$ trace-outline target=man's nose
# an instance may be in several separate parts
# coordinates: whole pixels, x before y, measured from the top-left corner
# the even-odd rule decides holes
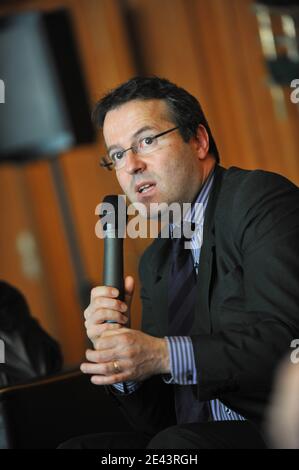
[[[146,164],[142,158],[141,159],[138,153],[134,153],[131,149],[127,151],[126,155],[125,166],[125,170],[130,174],[134,174],[142,171],[146,168]]]

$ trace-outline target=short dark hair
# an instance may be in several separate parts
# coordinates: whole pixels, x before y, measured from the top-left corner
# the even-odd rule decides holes
[[[179,128],[181,135],[185,142],[189,142],[190,138],[196,135],[198,127],[201,123],[206,129],[209,137],[210,146],[209,151],[219,163],[219,153],[207,120],[197,99],[184,89],[166,79],[155,76],[149,77],[135,77],[113,89],[103,96],[96,104],[92,114],[92,120],[96,126],[102,128],[106,115],[109,111],[118,107],[130,101],[137,99],[142,100],[159,99],[163,100],[167,103],[170,115],[174,122]]]

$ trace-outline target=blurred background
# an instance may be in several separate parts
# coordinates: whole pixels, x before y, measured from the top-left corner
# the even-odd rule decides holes
[[[47,332],[60,342],[67,366],[77,364],[82,359],[86,345],[83,323],[83,309],[87,306],[89,288],[102,282],[103,242],[95,236],[96,215],[94,210],[106,194],[120,193],[120,189],[112,172],[105,172],[99,165],[99,157],[104,151],[103,138],[90,127],[89,116],[93,105],[103,93],[136,74],[156,74],[167,78],[184,87],[199,99],[207,116],[221,154],[221,164],[226,167],[234,165],[249,169],[259,168],[280,173],[299,185],[299,105],[291,101],[292,80],[299,79],[298,14],[297,2],[288,1],[259,3],[249,0],[12,0],[0,2],[0,77],[5,86],[5,103],[0,102],[0,209],[1,218],[0,243],[0,277],[19,288],[27,298],[32,313]],[[125,272],[137,278],[138,260],[148,241],[125,239]],[[133,305],[132,326],[138,328],[140,320],[139,283]]]

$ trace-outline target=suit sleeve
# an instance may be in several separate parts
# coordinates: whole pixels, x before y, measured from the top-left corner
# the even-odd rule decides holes
[[[210,335],[196,335],[192,337],[198,376],[197,395],[199,399],[211,399],[230,392],[239,391],[242,395],[254,396],[256,401],[265,399],[270,392],[275,370],[281,358],[291,353],[290,344],[293,339],[299,337],[299,206],[298,189],[284,178],[277,175],[257,171],[250,174],[234,195],[233,209],[230,214],[224,214],[231,228],[227,233],[228,242],[233,244],[239,255],[240,262],[233,271],[225,275],[239,280],[239,286],[242,291],[243,307],[239,309],[231,309],[228,302],[211,299],[211,317],[225,318],[229,320]],[[221,283],[226,279],[217,279],[219,295]],[[225,299],[224,287],[222,292]]]

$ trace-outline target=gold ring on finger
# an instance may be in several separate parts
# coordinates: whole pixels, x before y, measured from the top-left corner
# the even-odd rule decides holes
[[[114,361],[113,364],[115,372],[120,373],[121,371],[120,369],[117,361]]]

